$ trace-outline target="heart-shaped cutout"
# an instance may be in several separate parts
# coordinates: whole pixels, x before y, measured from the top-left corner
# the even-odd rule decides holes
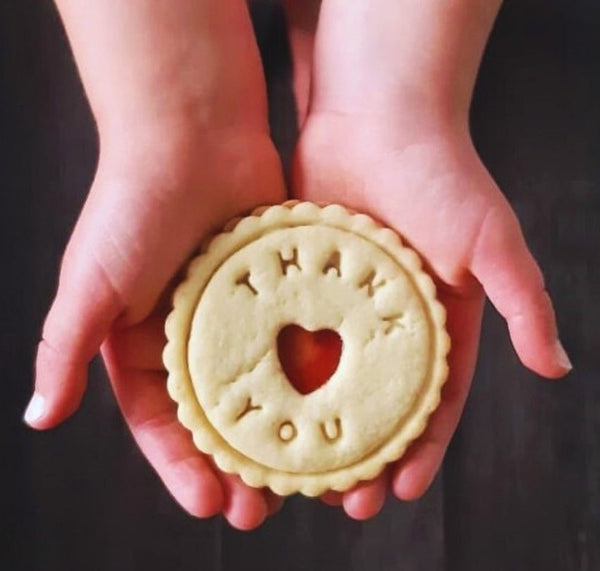
[[[277,337],[278,356],[284,372],[293,387],[302,395],[310,394],[322,386],[329,380],[336,370],[340,360],[342,349],[342,340],[338,333],[329,329],[325,329],[312,332],[306,330],[300,326],[293,324],[281,329]]]

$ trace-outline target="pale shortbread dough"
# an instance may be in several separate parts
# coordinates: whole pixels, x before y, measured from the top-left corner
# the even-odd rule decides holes
[[[429,416],[439,402],[441,387],[446,378],[449,338],[444,328],[445,310],[435,298],[435,287],[430,277],[422,271],[417,254],[402,245],[397,235],[364,215],[351,213],[337,205],[322,207],[309,203],[293,203],[256,210],[254,215],[230,223],[189,266],[187,278],[176,290],[173,310],[166,323],[168,342],[163,358],[169,373],[168,390],[179,405],[179,419],[191,431],[198,449],[213,456],[221,470],[238,474],[252,487],[268,486],[282,496],[299,491],[312,497],[330,489],[341,491],[377,475],[387,463],[400,458],[409,443],[423,431]],[[297,393],[284,374],[277,353],[277,334],[288,324],[297,324],[307,330],[334,329],[342,338],[343,348],[338,368],[326,384],[307,396]]]

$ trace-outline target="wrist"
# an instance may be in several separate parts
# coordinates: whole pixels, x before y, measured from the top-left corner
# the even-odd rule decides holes
[[[92,107],[101,138],[130,138],[139,139],[144,136],[156,134],[164,137],[178,139],[203,132],[233,129],[263,132],[268,132],[266,98],[260,76],[242,85],[231,85],[231,81],[224,81],[213,84],[209,90],[198,90],[193,86],[176,84],[175,82],[157,82],[152,85],[141,84],[134,86],[125,93],[92,100]]]
[[[221,188],[224,181],[229,181],[225,186],[238,188],[243,193],[243,186],[250,187],[269,177],[268,173],[280,173],[279,156],[267,132],[244,129],[192,129],[189,124],[163,123],[149,125],[125,133],[118,130],[111,130],[100,135],[100,148],[97,178],[108,181],[108,186],[114,183],[121,187],[151,190],[160,194],[197,193]],[[263,184],[268,187],[276,185]]]
[[[471,99],[470,94],[462,94],[433,85],[424,80],[421,84],[415,84],[404,86],[396,96],[393,107],[393,114],[402,120],[403,128],[424,135],[428,133],[443,132],[453,136],[460,136],[469,135],[469,111]]]
[[[413,115],[416,123],[448,123],[466,130],[470,101],[482,53],[501,0],[459,0],[444,3],[437,0],[424,0],[417,2],[406,0],[347,3],[342,0],[325,0],[322,5],[315,49],[312,92],[318,107],[332,109],[334,105],[345,112],[355,112],[366,109],[401,109],[396,115]]]
[[[57,0],[99,131],[129,130],[136,131],[140,125],[157,122],[170,122],[172,117],[182,117],[200,127],[243,125],[257,121],[266,126],[266,93],[258,49],[244,0],[181,0],[173,10],[173,2],[140,0],[124,2],[77,2]]]
[[[436,139],[446,139],[469,138],[468,103],[461,105],[444,93],[428,93],[414,89],[408,89],[390,94],[386,97],[381,93],[376,101],[355,100],[351,102],[329,101],[321,99],[311,106],[309,117],[324,117],[338,125],[345,125],[355,131],[359,129],[362,137],[372,137],[379,138],[384,135],[390,145],[396,147],[415,142]]]

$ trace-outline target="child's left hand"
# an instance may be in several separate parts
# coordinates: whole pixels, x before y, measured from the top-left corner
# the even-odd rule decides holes
[[[501,1],[458,0],[444,7],[434,0],[360,3],[326,0],[321,5],[313,50],[316,19],[307,8],[303,19],[290,1],[288,7],[295,72],[295,86],[302,132],[296,152],[292,177],[292,194],[296,198],[321,202],[336,202],[374,216],[402,235],[404,240],[419,252],[437,284],[439,298],[447,309],[447,327],[453,343],[449,358],[450,374],[442,393],[442,402],[431,418],[427,429],[399,462],[374,481],[366,482],[349,492],[325,494],[323,501],[343,505],[348,515],[361,520],[372,516],[382,507],[389,478],[396,497],[406,500],[418,498],[427,489],[436,474],[464,407],[476,361],[485,293],[507,321],[513,344],[523,364],[543,376],[555,378],[566,374],[571,366],[557,335],[554,313],[540,270],[527,247],[516,216],[480,160],[469,135],[468,111],[479,60]]]
[[[476,361],[484,296],[484,291],[507,322],[514,347],[524,365],[545,377],[557,378],[569,371],[570,365],[558,339],[553,309],[540,270],[528,249],[514,213],[478,157],[466,129],[457,129],[438,121],[432,130],[415,116],[401,124],[393,123],[394,113],[351,115],[313,111],[306,121],[297,150],[293,181],[295,197],[311,201],[340,203],[372,215],[399,232],[407,243],[421,254],[429,271],[435,276],[439,297],[447,310],[447,327],[452,340],[449,362],[450,374],[442,393],[442,402],[432,416],[427,430],[391,470],[391,486],[396,496],[404,500],[417,499],[428,488],[438,470],[465,403]],[[329,493],[323,499],[329,503],[342,503],[348,514],[361,520],[376,514],[384,501],[387,473],[344,494]]]

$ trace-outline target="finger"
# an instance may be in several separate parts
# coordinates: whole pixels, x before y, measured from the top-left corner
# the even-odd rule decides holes
[[[563,376],[572,368],[570,361],[558,338],[554,311],[539,267],[528,249],[516,217],[510,207],[491,209],[484,220],[472,255],[471,271],[483,286],[492,303],[507,321],[512,342],[520,359],[525,366],[545,377],[556,378]]]
[[[285,502],[285,497],[280,496],[269,490],[265,490],[265,497],[267,504],[268,511],[268,515],[273,515],[279,511]]]
[[[162,353],[167,341],[164,329],[166,312],[160,314],[155,313],[137,325],[116,330],[111,333],[115,358],[121,368],[128,369],[165,371],[162,359]]]
[[[248,487],[238,476],[229,474],[221,474],[220,477],[223,485],[225,496],[225,501],[223,513],[227,520],[234,528],[245,531],[253,529],[259,526],[267,517],[269,510],[265,494],[263,490]]]
[[[440,291],[439,296],[447,311],[447,329],[452,341],[452,346],[448,356],[449,376],[443,388],[440,404],[430,418],[425,432],[409,449],[407,453],[394,467],[392,477],[392,489],[398,498],[404,500],[413,500],[422,496],[433,480],[441,464],[448,445],[462,413],[475,367],[483,307],[483,295],[479,294],[467,300]]]
[[[177,502],[190,514],[197,517],[209,517],[220,512],[224,504],[224,499],[222,487],[207,460],[195,447],[190,434],[179,422],[176,415],[176,405],[169,397],[166,391],[166,373],[151,371],[122,370],[117,364],[114,358],[114,339],[111,335],[101,349],[116,397],[125,419],[137,444]]]
[[[338,506],[342,505],[343,501],[343,493],[333,491],[329,491],[320,496],[321,501],[328,505],[333,506]]]
[[[35,368],[35,391],[23,419],[31,426],[38,429],[50,428],[61,422],[78,408],[86,386],[88,364],[98,350],[112,323],[126,307],[95,257],[91,246],[74,237],[69,248],[70,254],[65,256],[61,269],[58,290],[44,325],[42,339],[38,346]]]
[[[352,518],[358,520],[366,520],[376,515],[381,509],[385,500],[388,478],[388,473],[385,471],[372,481],[362,482],[352,489],[343,494],[343,504],[345,512]]]

